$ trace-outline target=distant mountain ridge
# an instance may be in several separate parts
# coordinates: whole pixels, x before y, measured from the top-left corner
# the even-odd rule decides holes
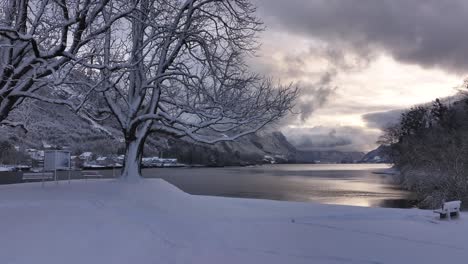
[[[360,162],[365,163],[393,163],[393,159],[392,159],[390,154],[391,152],[391,147],[389,146],[380,145],[379,147],[371,151],[364,155]]]
[[[296,156],[296,162],[299,163],[356,163],[361,160],[365,153],[361,152],[345,152],[329,150],[325,151],[299,151],[298,149]]]

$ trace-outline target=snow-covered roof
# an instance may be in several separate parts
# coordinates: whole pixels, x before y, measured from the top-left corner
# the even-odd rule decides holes
[[[42,141],[42,144],[44,148],[52,148],[52,145],[49,144],[44,141]]]
[[[88,158],[92,156],[94,154],[91,152],[85,152],[81,154],[80,157],[81,158]]]

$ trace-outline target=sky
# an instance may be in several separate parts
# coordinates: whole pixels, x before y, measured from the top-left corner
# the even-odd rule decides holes
[[[402,110],[417,104],[427,103],[437,98],[451,96],[458,92],[468,70],[468,0],[435,0],[253,0],[258,7],[258,14],[265,24],[266,30],[259,35],[260,50],[249,61],[253,69],[284,84],[293,83],[299,85],[302,91],[293,114],[279,124],[279,128],[296,147],[303,150],[369,151],[377,146],[375,142],[381,133],[381,128],[397,121]]]

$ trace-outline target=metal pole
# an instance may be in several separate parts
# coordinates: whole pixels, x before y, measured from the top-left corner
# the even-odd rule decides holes
[[[44,187],[45,183],[45,177],[44,173],[45,169],[45,153],[44,151],[44,156],[42,162],[43,167],[42,168],[42,187]],[[39,157],[40,159],[40,156]],[[39,163],[40,165],[40,162]]]

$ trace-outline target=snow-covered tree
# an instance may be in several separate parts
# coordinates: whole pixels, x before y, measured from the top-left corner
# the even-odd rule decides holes
[[[67,82],[76,65],[84,66],[93,56],[92,43],[108,30],[111,24],[131,13],[134,6],[127,3],[113,4],[112,0],[0,0],[0,124],[14,126],[19,125],[7,119],[12,110],[19,106],[26,97],[40,99],[51,102],[58,102],[79,108],[81,104],[71,104],[66,100],[57,100],[48,96],[40,96],[37,91],[46,86],[52,87],[61,85]],[[107,15],[104,22],[104,11]],[[95,90],[91,86],[90,91]]]
[[[257,46],[256,35],[262,28],[262,24],[255,16],[255,7],[247,0],[132,0],[137,9],[129,15],[126,21],[118,24],[114,23],[102,38],[95,42],[93,62],[88,65],[88,77],[100,85],[99,91],[105,99],[109,108],[117,120],[124,136],[126,147],[126,159],[121,178],[136,179],[141,175],[140,166],[145,140],[149,134],[156,131],[174,136],[187,138],[197,142],[212,143],[223,141],[231,141],[241,136],[253,133],[284,116],[291,108],[298,91],[294,86],[276,86],[270,81],[249,73],[243,58],[252,54]],[[104,22],[109,19],[104,12]]]

